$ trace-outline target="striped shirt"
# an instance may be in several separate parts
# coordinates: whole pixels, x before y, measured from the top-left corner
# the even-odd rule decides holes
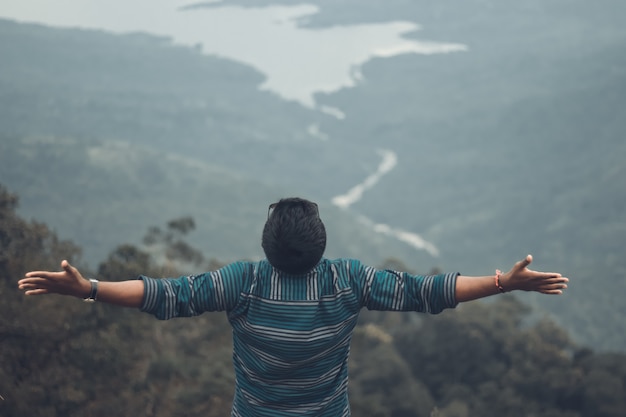
[[[423,276],[372,268],[352,259],[323,260],[306,275],[287,275],[273,268],[267,260],[256,262],[235,262],[215,271],[177,278],[155,279],[143,276],[145,291],[141,310],[152,314],[159,319],[194,316],[207,311],[225,311],[233,328],[233,361],[237,379],[231,417],[350,416],[347,388],[348,376],[347,368],[351,337],[361,308],[373,310],[415,311],[435,314],[456,306],[455,286],[458,273]]]

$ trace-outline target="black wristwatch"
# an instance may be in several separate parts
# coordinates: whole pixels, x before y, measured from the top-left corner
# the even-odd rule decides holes
[[[89,296],[86,298],[82,300],[89,303],[92,303],[96,301],[97,297],[98,287],[98,283],[99,281],[95,279],[89,279],[89,280],[91,284],[91,290]]]

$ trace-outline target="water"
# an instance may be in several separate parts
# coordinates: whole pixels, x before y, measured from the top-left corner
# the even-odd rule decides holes
[[[347,193],[337,196],[332,199],[333,204],[341,208],[346,209],[361,199],[365,191],[371,188],[377,184],[381,177],[391,171],[397,165],[397,156],[392,150],[382,150],[382,149],[377,152],[381,155],[382,159],[377,169],[362,182],[351,188]]]
[[[360,183],[350,189],[347,193],[336,196],[331,200],[333,204],[345,210],[360,200],[365,192],[376,185],[382,177],[396,167],[398,158],[396,153],[390,150],[379,149],[378,152],[382,159],[377,168],[373,173],[368,176]],[[407,244],[417,250],[424,250],[434,257],[438,257],[440,253],[438,248],[432,243],[426,240],[418,234],[401,229],[392,227],[386,224],[377,223],[362,215],[357,215],[358,220],[367,227],[377,232],[394,238]]]
[[[390,57],[403,54],[430,54],[449,53],[468,50],[464,44],[419,41],[403,38],[405,34],[419,30],[419,26],[413,22],[399,21],[312,29],[301,27],[297,24],[320,11],[317,6],[306,4],[252,8],[214,4],[210,7],[191,7],[194,3],[168,0],[54,0],[1,0],[0,5],[0,17],[26,22],[34,22],[56,27],[71,27],[103,30],[116,33],[144,32],[171,38],[174,43],[201,48],[203,53],[220,56],[250,65],[266,75],[266,81],[258,88],[274,92],[284,98],[341,118],[343,114],[339,109],[317,106],[314,96],[317,92],[331,92],[356,85],[362,78],[359,67],[374,57]]]

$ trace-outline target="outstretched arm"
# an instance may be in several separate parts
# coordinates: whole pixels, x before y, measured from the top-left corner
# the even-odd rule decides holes
[[[58,272],[44,271],[34,271],[26,273],[25,277],[18,282],[19,288],[25,291],[25,295],[60,294],[83,298],[88,297],[91,291],[91,285],[89,280],[85,279],[77,269],[64,260],[61,264],[62,270]],[[143,299],[144,291],[144,284],[142,280],[131,280],[118,282],[98,282],[97,301],[128,307],[140,307]]]
[[[527,268],[532,261],[532,256],[528,255],[525,259],[516,263],[511,270],[500,275],[496,282],[496,275],[478,277],[458,276],[456,284],[456,301],[463,302],[478,299],[503,292],[507,292],[516,290],[531,291],[555,295],[561,294],[563,289],[567,288],[568,278],[562,277],[560,273],[534,271]],[[502,289],[497,286],[498,282]]]

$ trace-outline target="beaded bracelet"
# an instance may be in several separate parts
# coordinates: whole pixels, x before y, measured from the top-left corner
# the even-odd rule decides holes
[[[502,273],[500,270],[496,269],[495,281],[495,285],[501,293],[504,293],[505,291],[500,282],[500,278]]]

